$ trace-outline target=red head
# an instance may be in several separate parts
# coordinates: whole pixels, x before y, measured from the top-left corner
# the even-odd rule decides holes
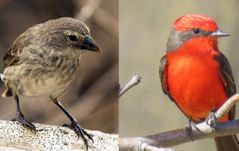
[[[168,51],[174,50],[182,46],[189,47],[199,48],[210,47],[214,47],[215,50],[217,50],[217,37],[228,36],[230,35],[219,30],[217,25],[213,19],[205,15],[197,14],[190,14],[181,17],[177,19],[174,23],[173,27],[173,31],[172,31],[168,41],[167,48]],[[191,49],[194,50],[196,49]]]
[[[211,18],[205,15],[193,14],[189,14],[191,15],[186,15],[181,17],[176,20],[174,24],[174,28],[178,31],[181,31],[190,30],[194,28],[199,28],[206,31],[210,31],[212,32],[217,30],[218,28],[218,27],[214,20]]]

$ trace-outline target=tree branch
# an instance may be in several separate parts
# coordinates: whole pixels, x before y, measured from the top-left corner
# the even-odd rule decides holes
[[[131,88],[134,86],[135,86],[141,82],[141,77],[138,75],[134,75],[136,76],[133,76],[129,82],[121,89],[119,93],[119,97],[120,97],[125,93]]]
[[[192,132],[191,130],[189,135],[189,132],[185,129],[179,129],[161,133],[153,135],[142,137],[124,138],[120,139],[120,143],[119,144],[120,150],[125,151],[132,151],[130,150],[139,151],[155,151],[155,147],[158,147],[160,150],[160,147],[170,147],[176,145],[182,144],[188,142],[197,140],[205,138],[210,138],[222,136],[232,135],[238,133],[239,133],[239,120],[232,120],[234,121],[230,121],[221,123],[217,123],[215,129],[208,125],[210,125],[209,121],[206,121],[198,124],[192,127]],[[236,94],[230,98],[217,110],[215,114],[216,118],[220,118],[221,117],[231,109],[239,100],[239,94]]]
[[[54,126],[39,124],[35,124],[38,132],[34,133],[26,129],[17,122],[7,121],[0,120],[0,150],[12,151],[19,150],[49,150],[54,151],[63,150],[67,150],[71,151],[72,150],[76,151],[79,150],[85,150],[85,145],[80,137],[79,140],[76,135],[73,131],[68,128],[64,127]],[[94,143],[89,140],[89,151],[99,151],[118,150],[118,135],[114,134],[110,134],[104,133],[97,131],[93,131],[87,130],[88,133],[93,135]]]

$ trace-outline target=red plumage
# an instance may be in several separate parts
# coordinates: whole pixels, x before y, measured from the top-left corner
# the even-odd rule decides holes
[[[163,90],[176,104],[180,109],[188,118],[197,123],[203,121],[208,117],[209,113],[216,110],[231,96],[236,93],[236,89],[230,65],[224,55],[218,50],[217,41],[217,37],[229,36],[229,34],[221,32],[213,19],[205,15],[192,14],[181,17],[174,22],[173,30],[169,38],[167,48],[167,53],[161,60],[160,76]],[[225,137],[221,137],[215,138],[218,151],[238,151],[239,147],[235,136],[227,136]],[[231,111],[218,121],[222,121],[233,120],[235,115],[235,106]]]
[[[210,111],[216,110],[225,102],[228,97],[225,90],[225,87],[221,78],[220,67],[218,62],[214,58],[215,55],[217,55],[217,50],[213,50],[216,48],[209,48],[206,41],[199,46],[204,47],[208,47],[200,52],[200,48],[193,45],[188,46],[187,44],[176,51],[173,51],[167,55],[168,65],[167,76],[168,74],[168,86],[170,90],[171,95],[177,103],[181,110],[189,117],[194,121],[202,121],[202,119],[206,119]],[[226,116],[222,119],[224,121],[229,118]]]
[[[174,28],[178,31],[182,31],[189,30],[193,28],[200,28],[207,31],[215,31],[218,27],[214,20],[206,15],[192,14],[188,14],[190,15],[186,15],[179,18],[174,22]]]

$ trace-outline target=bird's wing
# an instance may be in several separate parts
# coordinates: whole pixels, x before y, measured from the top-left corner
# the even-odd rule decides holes
[[[223,82],[226,90],[227,96],[230,97],[235,94],[236,94],[236,88],[233,76],[232,70],[230,65],[226,57],[221,53],[220,53],[215,57],[219,64],[220,64],[221,76]],[[234,119],[235,115],[235,105],[232,110],[229,113],[229,119]]]
[[[4,56],[3,59],[4,64],[4,68],[5,68],[9,66],[15,65],[19,62],[19,58],[18,53],[22,50],[18,48],[14,45],[13,45]]]
[[[3,59],[4,65],[4,70],[7,67],[12,66],[18,64],[20,59],[19,58],[18,53],[19,55],[19,51],[20,53],[22,49],[19,47],[18,49],[15,44],[8,50],[8,52],[4,55]],[[13,96],[13,92],[12,89],[7,86],[5,82],[5,87],[6,87],[2,94],[2,97],[9,97]]]
[[[167,59],[165,54],[161,59],[160,62],[159,72],[161,83],[162,88],[164,93],[168,95],[170,95],[168,87],[167,74],[167,68],[168,64]]]

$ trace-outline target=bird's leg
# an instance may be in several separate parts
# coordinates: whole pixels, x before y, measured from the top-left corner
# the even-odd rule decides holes
[[[77,135],[77,136],[82,138],[86,146],[86,147],[88,151],[88,142],[85,136],[89,137],[87,138],[93,141],[92,135],[88,134],[83,128],[81,128],[77,121],[67,110],[60,102],[56,99],[51,98],[51,99],[64,113],[69,119],[71,121],[71,125],[67,126],[68,127],[69,127],[74,130]]]
[[[217,123],[217,119],[215,115],[215,110],[211,111],[213,112],[210,112],[206,120],[205,120],[208,125],[213,129],[215,130],[216,125]]]
[[[189,118],[189,124],[187,125],[190,125],[185,127],[187,135],[189,135],[192,141],[193,141],[193,134],[192,136],[193,132],[192,134],[193,129],[195,129],[199,131],[200,131],[200,130],[192,120],[193,119]]]
[[[193,142],[192,131],[192,123],[193,125],[191,118],[189,118],[188,122],[188,126],[185,127],[185,129],[187,134],[187,136],[188,134]]]
[[[30,130],[34,132],[36,132],[36,127],[29,121],[25,118],[21,111],[19,102],[19,98],[17,95],[15,97],[14,95],[14,99],[16,103],[16,120],[19,122],[25,127]]]

